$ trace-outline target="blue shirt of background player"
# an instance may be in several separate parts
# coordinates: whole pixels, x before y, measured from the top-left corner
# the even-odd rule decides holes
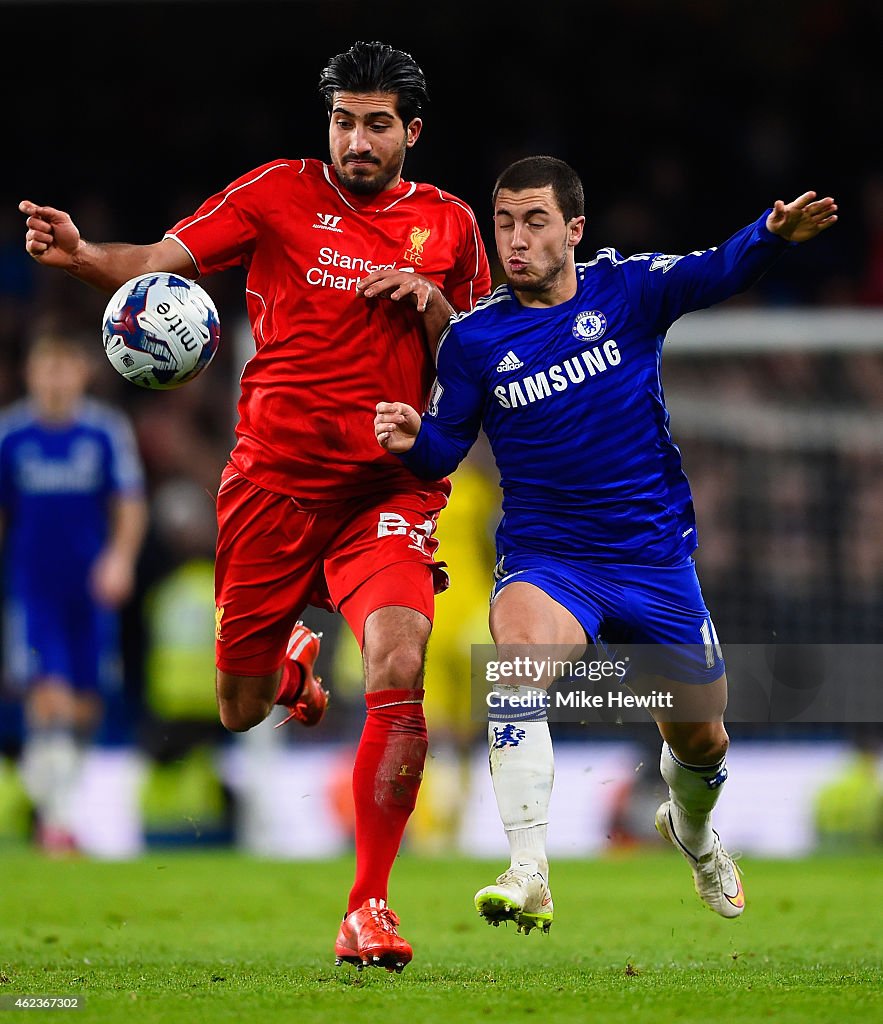
[[[717,303],[751,286],[790,244],[766,229],[767,212],[718,247],[681,256],[653,253],[624,258],[612,249],[601,249],[592,261],[576,264],[578,288],[573,299],[552,307],[523,307],[507,284],[499,287],[470,312],[455,317],[441,339],[438,352],[438,377],[414,447],[399,457],[420,477],[436,479],[453,472],[474,442],[481,427],[487,434],[500,472],[504,514],[497,532],[498,555],[519,551],[582,556],[600,562],[653,565],[681,564],[698,545],[691,493],[670,428],[661,377],[661,352],[666,331],[682,314]]]
[[[140,496],[143,489],[142,470],[130,424],[120,413],[88,398],[63,422],[42,421],[30,400],[21,400],[0,415],[0,502],[4,523],[4,595],[6,622],[4,658],[9,680],[19,687],[45,675],[59,675],[79,690],[101,689],[107,699],[118,699],[120,679],[117,611],[98,604],[90,589],[92,566],[109,538],[113,499]]]
[[[108,539],[112,498],[141,494],[143,487],[142,471],[130,423],[117,411],[91,399],[83,402],[75,418],[63,424],[44,424],[34,413],[29,400],[23,400],[10,407],[0,418],[0,504],[4,519],[4,568],[8,592],[21,597],[47,589],[87,597],[89,570]]]

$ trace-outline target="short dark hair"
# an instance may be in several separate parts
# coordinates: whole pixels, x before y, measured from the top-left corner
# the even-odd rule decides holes
[[[333,108],[334,94],[341,91],[359,93],[380,92],[396,94],[396,110],[405,125],[409,124],[420,112],[429,99],[424,73],[411,55],[384,43],[358,41],[350,49],[331,58],[321,73],[318,87],[323,96],[329,115]]]
[[[501,188],[514,191],[551,186],[555,200],[566,222],[584,215],[584,191],[579,176],[573,168],[562,160],[547,155],[540,155],[523,158],[509,165],[500,175],[495,183],[492,196],[494,206]]]
[[[25,348],[25,357],[62,353],[84,358],[89,361],[92,357],[94,345],[89,343],[84,335],[73,331],[69,331],[50,325],[42,327],[31,336]]]

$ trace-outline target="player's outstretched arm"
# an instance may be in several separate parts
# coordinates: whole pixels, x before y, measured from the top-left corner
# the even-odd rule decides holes
[[[817,200],[815,192],[809,190],[787,205],[781,200],[777,200],[767,218],[766,226],[769,231],[790,242],[799,243],[813,238],[837,222],[837,206],[832,196]]]
[[[415,409],[404,403],[395,403],[379,402],[376,406],[376,414],[374,425],[376,438],[380,446],[393,453],[400,454],[409,451],[413,446],[421,427],[421,417]]]
[[[192,278],[198,274],[189,253],[173,239],[166,239],[150,245],[135,245],[123,243],[91,243],[82,238],[78,229],[68,213],[49,206],[40,206],[28,200],[19,203],[19,210],[27,217],[26,250],[40,265],[58,268],[104,292],[111,293],[131,278],[154,271],[165,271]]]

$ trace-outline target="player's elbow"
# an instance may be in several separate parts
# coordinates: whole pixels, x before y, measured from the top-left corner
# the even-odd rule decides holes
[[[167,237],[158,242],[143,247],[144,267],[144,273],[165,272],[179,275],[191,279],[199,277],[199,270],[189,252],[183,245],[173,238]]]

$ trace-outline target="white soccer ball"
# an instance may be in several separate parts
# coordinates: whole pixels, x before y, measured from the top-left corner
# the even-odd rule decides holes
[[[127,380],[141,387],[153,389],[169,389],[178,387],[200,374],[213,358],[220,340],[219,317],[212,299],[202,287],[192,280],[166,272],[156,272],[142,275],[126,282],[112,296],[105,309],[102,328],[105,352],[113,368]]]

